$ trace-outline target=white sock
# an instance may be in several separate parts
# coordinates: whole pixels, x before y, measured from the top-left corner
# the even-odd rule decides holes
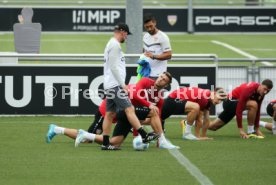
[[[254,131],[254,125],[250,126],[249,124],[248,127],[248,133],[253,133]]]
[[[261,127],[265,127],[267,123],[263,121],[260,121],[259,124]]]
[[[166,139],[164,133],[162,133],[161,135],[160,133],[159,142],[163,142],[167,140]]]
[[[276,121],[274,120],[272,120],[272,128],[276,128]]]
[[[91,133],[85,132],[84,135],[85,138],[89,140],[94,142],[96,135],[97,134],[93,134]]]
[[[191,130],[193,126],[188,124],[186,121],[186,126],[185,133],[191,133]]]
[[[54,126],[54,132],[59,135],[60,134],[62,134],[63,136],[65,128],[63,127],[56,126],[55,128]]]
[[[276,121],[273,120],[272,127],[272,131],[273,135],[276,135]]]

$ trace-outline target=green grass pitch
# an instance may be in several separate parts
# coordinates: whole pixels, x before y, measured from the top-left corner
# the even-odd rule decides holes
[[[50,122],[54,122],[62,126],[76,128],[82,128],[87,129],[93,117],[61,117],[45,116],[43,117],[2,117],[0,120],[1,139],[0,162],[0,184],[11,185],[28,185],[45,184],[58,185],[95,184],[99,185],[106,184],[150,184],[154,185],[167,184],[175,185],[184,184],[199,184],[197,180],[182,166],[178,162],[167,150],[158,149],[151,143],[149,150],[142,152],[133,151],[131,139],[131,134],[124,143],[121,151],[112,152],[101,151],[99,145],[95,144],[81,144],[78,148],[74,148],[74,141],[64,136],[56,136],[50,144],[45,144],[45,136]],[[171,142],[182,147],[179,151],[201,170],[201,172],[211,180],[213,184],[222,184],[226,185],[241,184],[275,184],[276,157],[275,137],[268,131],[262,130],[267,137],[262,140],[251,139],[245,140],[239,138],[238,131],[234,122],[233,122],[216,132],[208,132],[209,136],[213,137],[214,141],[185,141],[181,139],[181,133],[179,123],[179,119],[175,118],[171,118],[167,120],[166,129],[166,134]]]
[[[171,42],[173,53],[178,54],[217,54],[219,58],[247,58],[229,49],[213,43],[212,41],[217,41],[225,43],[235,47],[259,58],[271,58],[275,57],[276,47],[276,39],[275,34],[229,34],[207,35],[197,35],[180,34],[176,35],[169,35]],[[41,41],[41,53],[95,53],[102,54],[105,46],[112,34],[63,34],[51,34],[43,33]],[[13,34],[0,34],[0,52],[6,52],[15,51],[14,47]],[[122,47],[125,48],[125,43]]]
[[[218,41],[230,45],[258,58],[275,58],[276,46],[276,39],[275,34],[230,34],[208,35],[197,35],[179,34],[177,35],[169,35],[174,55],[175,54],[215,54],[220,58],[241,58],[246,59],[246,57],[234,51],[220,45],[215,44],[211,41]],[[41,43],[41,53],[72,54],[102,54],[106,43],[113,34],[98,34],[100,35],[92,34],[51,34],[43,33]],[[13,34],[0,34],[0,52],[11,52],[15,51],[14,47]],[[102,63],[102,61],[95,62],[73,61],[19,61],[20,64],[28,63],[35,64],[70,64],[75,63],[81,64]],[[220,62],[219,65],[251,65],[251,63],[237,61],[235,62]],[[203,62],[187,61],[181,63],[198,64]],[[170,61],[169,64],[179,64],[179,61]],[[204,61],[204,64],[213,63]],[[275,65],[275,60],[270,62]],[[123,48],[125,51],[125,44],[123,44]],[[257,63],[257,65],[262,65],[261,63]]]
[[[200,184],[167,150],[160,150],[151,145],[148,151],[142,152],[137,152],[132,149],[131,137],[124,143],[122,151],[114,152],[102,152],[97,144],[83,144],[78,148],[74,148],[73,141],[65,137],[56,137],[51,144],[46,144],[44,139],[49,123],[54,122],[62,126],[87,129],[92,118],[88,117],[58,117],[47,116],[43,117],[0,117],[1,142],[0,153],[0,184],[11,185],[44,185],[106,184],[110,185],[115,184],[137,184],[141,185],[146,184],[156,185],[165,184],[175,185],[184,184]],[[275,137],[270,132],[263,130],[266,136],[265,140],[243,140],[239,138],[237,129],[234,121],[217,132],[208,132],[209,136],[214,137],[213,141],[200,142],[182,141],[179,125],[179,119],[170,118],[166,127],[167,131],[166,135],[173,143],[181,147],[180,152],[184,155],[195,165],[215,184],[231,185],[236,184],[257,184],[264,185],[275,184],[276,156]],[[275,57],[276,45],[276,39],[275,34],[261,35],[246,34],[206,35],[169,35],[174,53],[215,53],[221,58],[246,58],[239,54],[211,42],[215,40],[229,44],[259,58],[268,58]],[[112,34],[99,35],[91,34],[42,34],[41,53],[103,53],[105,45]],[[0,34],[0,52],[14,51],[12,34]]]

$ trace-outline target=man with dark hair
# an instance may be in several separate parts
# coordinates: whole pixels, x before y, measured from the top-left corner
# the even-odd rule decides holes
[[[269,91],[273,88],[273,84],[271,80],[267,79],[260,83],[254,82],[244,83],[234,89],[228,95],[227,100],[223,102],[223,112],[219,115],[217,119],[212,122],[211,123],[208,129],[215,131],[219,129],[225,125],[232,120],[235,115],[236,117],[237,125],[239,129],[240,136],[245,139],[252,137],[259,138],[263,138],[263,133],[259,130],[260,112],[261,105],[265,95],[269,93]],[[242,125],[242,114],[244,110],[248,110],[247,116],[248,126],[248,130],[246,134],[244,131]],[[254,129],[255,126],[255,131]]]
[[[143,39],[143,46],[144,54],[145,56],[150,58],[149,62],[151,69],[150,77],[154,79],[155,79],[161,74],[166,71],[167,71],[167,60],[171,58],[172,54],[172,51],[170,41],[168,36],[163,32],[156,27],[157,22],[154,16],[150,14],[146,14],[145,16],[144,14],[144,27],[147,32],[144,36]]]

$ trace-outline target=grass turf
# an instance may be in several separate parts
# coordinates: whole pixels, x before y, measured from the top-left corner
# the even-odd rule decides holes
[[[276,38],[274,34],[255,35],[253,34],[242,34],[238,35],[234,34],[218,35],[194,35],[183,34],[179,35],[169,35],[171,42],[173,53],[178,54],[193,54],[202,53],[208,54],[212,53],[217,54],[219,58],[245,58],[245,57],[224,47],[211,43],[215,40],[229,44],[234,46],[260,58],[268,58],[275,57],[276,43]],[[51,34],[43,33],[41,41],[41,53],[103,53],[106,44],[112,34],[97,35],[93,34]],[[0,37],[0,51],[5,52],[10,52],[14,51],[13,34],[2,34]]]
[[[132,150],[131,135],[123,145],[123,150],[114,152],[101,151],[97,144],[81,144],[79,148],[74,148],[73,140],[66,137],[58,136],[49,144],[45,144],[45,136],[49,122],[55,122],[62,126],[77,128],[87,128],[91,121],[91,117],[62,117],[44,116],[42,117],[2,117],[0,120],[1,140],[0,163],[0,184],[10,185],[17,184],[60,184],[110,184],[199,184],[197,180],[182,166],[172,157],[168,151],[155,148],[152,143],[148,151],[142,152]],[[243,140],[239,138],[236,126],[233,121],[224,128],[216,132],[209,132],[209,136],[214,137],[214,141],[182,141],[181,136],[178,118],[171,118],[166,122],[167,136],[171,142],[181,147],[180,152],[183,154],[194,164],[215,184],[274,184],[275,180],[274,172],[276,168],[275,164],[276,160],[275,136],[271,135],[270,131],[263,130],[267,137],[262,140]]]
[[[246,34],[236,35],[238,34],[214,35],[192,35],[183,34],[179,35],[169,35],[174,55],[175,54],[216,54],[220,58],[246,58],[246,57],[227,48],[213,43],[214,40],[229,44],[258,58],[274,58],[276,49],[276,38],[274,34],[266,34],[262,35]],[[51,34],[43,33],[41,41],[41,53],[55,53],[60,54],[67,53],[71,54],[86,53],[90,54],[95,53],[102,54],[105,46],[112,34],[103,34],[99,35],[91,34]],[[0,52],[10,52],[14,51],[13,36],[12,34],[2,34],[0,37],[0,48]],[[19,63],[44,64],[54,64],[58,63],[63,64],[84,64],[97,63],[102,64],[102,61],[95,62],[73,61],[23,61],[19,61]],[[232,61],[234,62],[220,62],[219,65],[252,65],[248,62]],[[187,63],[198,64],[203,62],[187,61],[182,63]],[[170,61],[169,64],[178,64],[182,62]],[[123,48],[125,51],[125,44],[123,44]],[[261,63],[257,63],[257,65],[262,65]],[[204,62],[206,64],[211,62]]]

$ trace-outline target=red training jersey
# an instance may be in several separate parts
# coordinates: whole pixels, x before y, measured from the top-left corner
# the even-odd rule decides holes
[[[259,127],[260,113],[260,108],[264,97],[259,94],[258,94],[257,90],[260,85],[259,83],[254,82],[250,82],[248,83],[244,83],[234,89],[228,94],[228,98],[231,99],[237,99],[238,101],[237,107],[236,110],[236,116],[237,124],[239,128],[242,128],[242,114],[246,107],[246,104],[248,100],[255,100],[258,104],[258,109],[255,120],[255,127],[257,128]]]
[[[169,97],[175,99],[177,98],[183,100],[194,102],[199,104],[201,110],[209,110],[211,105],[211,102],[209,101],[211,93],[211,91],[207,89],[203,89],[195,87],[187,87],[183,88],[180,88],[176,90],[169,94]]]
[[[158,107],[160,116],[161,112],[164,101],[163,99],[163,95],[162,91],[158,91],[158,90],[154,88],[154,85],[155,81],[149,78],[143,78],[136,84],[130,84],[128,85],[129,93],[129,97],[131,101],[134,106],[144,106],[148,107],[152,104],[153,104]],[[99,112],[100,111],[102,116],[104,117],[106,112],[106,99],[104,99],[99,108]],[[113,123],[117,121],[114,117]]]
[[[131,101],[134,106],[144,106],[148,107],[152,104],[153,104],[159,108],[159,113],[161,116],[161,111],[163,103],[164,103],[162,89],[161,91],[154,88],[155,81],[149,78],[144,77],[136,84],[129,87],[129,97]]]

